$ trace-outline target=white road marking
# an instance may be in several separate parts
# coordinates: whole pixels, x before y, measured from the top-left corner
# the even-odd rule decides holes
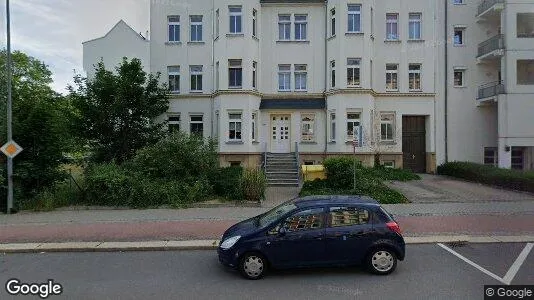
[[[506,274],[503,278],[504,281],[509,285],[512,281],[522,265],[526,259],[528,255],[534,246],[534,244],[532,243],[528,243],[510,268]]]
[[[526,259],[531,250],[533,249],[534,245],[533,243],[527,243],[525,247],[510,268],[504,277],[502,278],[489,271],[482,267],[465,257],[448,247],[441,243],[437,243],[440,247],[451,253],[480,271],[506,285],[510,285],[515,276]]]

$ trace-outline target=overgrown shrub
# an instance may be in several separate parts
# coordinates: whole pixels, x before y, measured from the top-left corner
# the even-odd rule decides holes
[[[532,192],[534,193],[534,171],[523,172],[515,170],[498,168],[496,167],[479,164],[468,162],[450,162],[442,165],[438,166],[437,170],[438,174],[446,175],[464,179],[470,181],[497,186],[503,188],[513,190]]]
[[[262,170],[258,169],[246,169],[243,173],[241,179],[241,185],[243,195],[245,200],[254,201],[259,201],[264,198],[265,194],[267,180],[265,175]]]
[[[216,195],[223,197],[227,199],[236,200],[240,200],[244,199],[241,178],[243,174],[243,168],[234,166],[232,167],[220,168],[216,171],[215,171],[211,177],[211,181],[213,184],[213,190]]]
[[[356,165],[356,169],[361,168],[361,161],[355,161],[354,158],[344,157],[337,157],[326,159],[323,163],[326,171],[327,179],[329,182],[331,187],[338,188],[347,188],[353,185],[354,171],[354,165]]]

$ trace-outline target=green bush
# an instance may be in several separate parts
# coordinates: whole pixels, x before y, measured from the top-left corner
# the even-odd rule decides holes
[[[354,158],[344,157],[337,157],[326,159],[323,163],[326,171],[327,179],[329,182],[331,187],[340,188],[348,188],[353,185],[354,175],[354,165],[356,164],[357,170],[361,168],[361,161],[355,161]]]
[[[491,166],[467,162],[451,162],[438,166],[437,170],[438,174],[446,175],[484,184],[492,185],[507,189],[530,192],[534,192],[534,171],[525,172],[508,169],[503,169]]]
[[[241,185],[243,195],[245,200],[254,201],[260,201],[260,199],[264,199],[266,187],[267,180],[265,175],[262,170],[258,169],[248,169],[243,172],[241,179]]]
[[[211,177],[211,181],[213,184],[213,190],[216,195],[226,198],[226,199],[239,200],[243,199],[243,190],[241,186],[241,179],[243,172],[243,167],[235,167],[220,168],[216,171],[215,171]]]

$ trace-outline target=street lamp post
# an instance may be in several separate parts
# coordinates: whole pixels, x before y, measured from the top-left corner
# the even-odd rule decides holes
[[[12,68],[11,45],[10,18],[10,1],[6,0],[6,18],[7,22],[6,26],[7,30],[7,141],[12,141]],[[8,156],[7,159],[7,174],[8,184],[7,207],[7,212],[8,214],[12,213],[13,205],[13,158]]]

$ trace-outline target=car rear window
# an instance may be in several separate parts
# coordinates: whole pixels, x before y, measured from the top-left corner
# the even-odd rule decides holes
[[[383,208],[384,207],[378,207],[380,208],[376,211],[377,223],[386,223],[394,220],[392,215]]]

